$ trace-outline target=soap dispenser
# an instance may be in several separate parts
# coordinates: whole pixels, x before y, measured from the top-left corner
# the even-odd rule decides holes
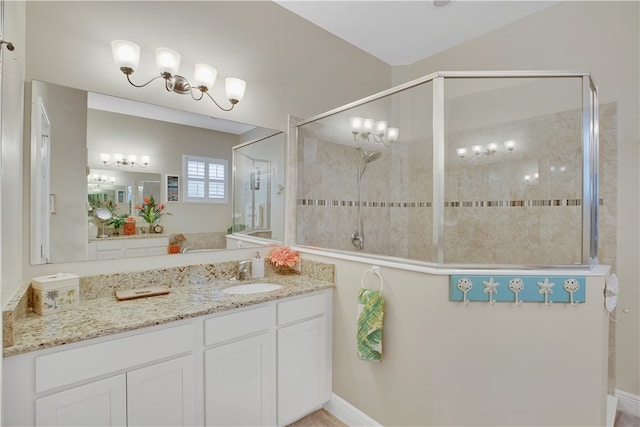
[[[260,278],[264,277],[264,259],[262,258],[261,257],[259,252],[256,252],[256,256],[252,259],[252,278]]]

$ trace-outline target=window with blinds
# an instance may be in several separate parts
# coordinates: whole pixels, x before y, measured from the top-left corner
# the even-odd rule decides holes
[[[214,203],[228,203],[227,189],[228,175],[228,161],[224,159],[218,159],[185,155],[183,156],[184,172],[184,183],[185,187],[184,192],[185,196],[184,201],[189,202]]]

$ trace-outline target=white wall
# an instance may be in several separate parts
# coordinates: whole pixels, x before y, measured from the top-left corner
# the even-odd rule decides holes
[[[0,292],[3,304],[10,296],[13,290],[22,284],[22,272],[18,266],[25,262],[22,249],[23,229],[28,226],[28,216],[23,215],[22,183],[23,165],[22,141],[23,137],[23,88],[25,56],[25,33],[23,25],[25,18],[25,2],[4,2],[4,38],[13,42],[16,48],[12,53],[3,46],[1,107],[2,119],[1,187],[2,207],[0,235],[2,248],[2,254],[0,279],[2,287]]]
[[[382,425],[433,426],[457,425],[464,426],[551,426],[568,425],[585,426],[604,425],[606,395],[607,341],[607,317],[603,305],[603,278],[587,278],[586,303],[575,307],[559,303],[547,308],[543,303],[523,303],[521,307],[511,303],[472,302],[469,306],[449,300],[449,279],[447,275],[434,275],[382,266],[385,304],[382,359],[380,363],[360,361],[356,356],[357,297],[363,273],[377,262],[364,263],[313,255],[306,256],[316,260],[335,264],[337,285],[334,294],[334,327],[333,352],[333,392]],[[376,289],[380,286],[373,274],[365,276],[365,286]]]
[[[629,314],[623,315],[619,309],[618,316],[623,319],[617,323],[616,388],[636,395],[640,395],[640,332],[639,237],[640,200],[636,186],[640,180],[638,159],[640,138],[638,125],[640,92],[639,47],[639,3],[620,1],[567,1],[471,41],[409,66],[394,68],[393,82],[397,84],[439,70],[566,69],[571,70],[590,71],[598,86],[601,103],[618,102],[618,119],[617,136],[618,140],[617,225],[617,271],[620,281],[619,307],[629,309]]]

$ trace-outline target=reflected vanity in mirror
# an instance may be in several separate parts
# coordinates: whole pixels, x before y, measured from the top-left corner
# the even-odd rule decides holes
[[[31,117],[31,138],[25,158],[30,161],[31,181],[28,197],[30,201],[30,264],[72,262],[86,260],[168,254],[169,244],[180,246],[180,253],[198,250],[219,250],[228,248],[227,233],[234,228],[235,200],[254,200],[254,206],[263,206],[255,218],[261,223],[251,223],[251,231],[262,231],[252,236],[267,243],[283,241],[283,196],[271,189],[284,184],[284,135],[277,131],[93,93],[34,80],[29,87],[31,102],[27,102],[25,117]],[[253,167],[271,171],[267,177],[261,172],[254,183],[264,190],[248,189],[250,195],[234,196],[233,191],[245,191],[244,187],[235,187],[231,165],[235,148],[252,146],[248,154],[264,145],[268,151],[281,153],[282,159],[275,163],[270,156],[261,156],[269,165],[257,163]],[[113,161],[114,155],[146,157],[143,163],[105,161],[107,152]],[[206,170],[215,169],[216,174],[208,173],[204,176],[189,168],[195,158]],[[105,221],[96,219],[95,212],[100,208],[105,209],[113,216]],[[135,233],[124,233],[126,221],[135,221]],[[156,215],[149,218],[141,208]]]

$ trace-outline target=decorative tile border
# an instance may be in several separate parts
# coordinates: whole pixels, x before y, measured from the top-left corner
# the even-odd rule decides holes
[[[504,275],[485,276],[477,275],[451,275],[450,280],[450,301],[473,302],[512,302],[565,303],[582,303],[586,301],[585,282],[585,277],[563,276],[526,276]]]
[[[534,200],[508,200],[486,201],[444,201],[444,208],[465,207],[574,207],[582,206],[582,199],[538,199]],[[432,207],[433,203],[429,201],[405,202],[363,201],[361,203],[362,207],[401,208]],[[351,207],[356,207],[359,205],[358,201],[346,200],[320,199],[298,199],[297,204],[303,206]],[[599,199],[599,205],[604,205],[604,199]]]

